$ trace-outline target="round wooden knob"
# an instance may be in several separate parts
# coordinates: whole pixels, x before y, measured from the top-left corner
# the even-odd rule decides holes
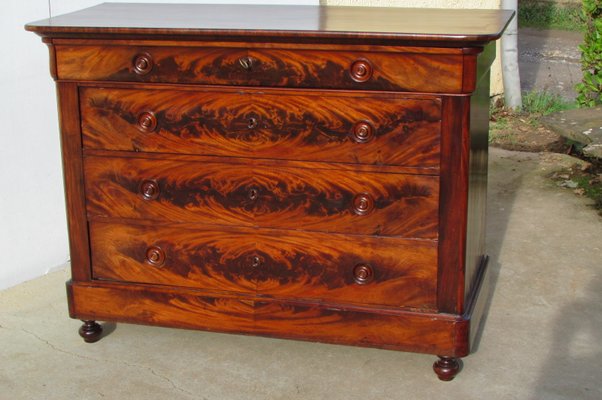
[[[163,265],[165,261],[165,254],[162,249],[156,246],[152,246],[147,249],[145,254],[146,258],[146,262],[152,266],[159,267]]]
[[[354,197],[353,202],[353,210],[355,214],[360,215],[366,215],[370,213],[374,208],[374,200],[370,194],[366,193],[360,193]]]
[[[154,63],[151,55],[147,53],[143,53],[135,56],[133,62],[133,69],[135,73],[142,76],[147,74],[153,69]]]
[[[251,259],[251,267],[256,268],[261,266],[263,262],[261,258],[262,257],[257,256],[253,256]]]
[[[152,132],[156,129],[157,125],[157,120],[153,112],[146,111],[141,113],[140,113],[137,119],[137,125],[138,129],[144,132]]]
[[[371,266],[367,264],[362,263],[355,266],[353,270],[354,279],[356,283],[361,284],[366,284],[373,280],[374,272]]]
[[[350,68],[350,74],[352,79],[357,82],[365,82],[369,80],[372,76],[373,72],[373,68],[371,64],[368,60],[364,59],[361,59],[354,61]]]
[[[248,72],[252,70],[256,60],[253,57],[247,56],[239,58],[239,63],[242,68]]]
[[[154,200],[159,197],[160,191],[159,186],[157,182],[153,180],[145,180],[140,184],[140,188],[139,190],[141,195],[144,200]]]
[[[353,139],[358,143],[365,143],[370,141],[374,136],[374,129],[372,125],[367,121],[359,121],[354,125],[352,133]]]

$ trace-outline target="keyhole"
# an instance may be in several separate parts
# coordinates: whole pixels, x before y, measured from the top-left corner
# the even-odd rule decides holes
[[[239,59],[239,63],[245,70],[250,71],[252,68],[252,58],[248,57],[243,57]]]
[[[252,262],[251,266],[254,268],[259,267],[261,264],[261,258],[257,256],[255,256],[252,258]]]

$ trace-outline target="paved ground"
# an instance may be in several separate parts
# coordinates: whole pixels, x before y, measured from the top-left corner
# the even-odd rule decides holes
[[[519,66],[521,77],[521,86],[524,91],[539,90],[537,91],[547,90],[552,93],[556,93],[569,100],[574,100],[576,96],[574,86],[580,81],[582,76],[580,66],[580,52],[578,47],[582,42],[583,34],[578,32],[571,32],[555,30],[540,30],[529,28],[521,28],[519,32],[518,40],[519,52]]]
[[[452,383],[440,383],[430,369],[434,356],[260,338],[118,324],[104,327],[110,334],[94,345],[84,344],[77,334],[78,322],[68,319],[63,284],[69,273],[60,271],[0,293],[0,399],[120,399],[293,400],[326,399],[330,400],[452,399],[598,400],[602,398],[602,255],[602,220],[587,204],[587,200],[557,186],[545,177],[561,165],[565,156],[518,153],[492,149],[488,219],[488,245],[496,286],[480,346],[476,353],[465,359],[464,369]]]

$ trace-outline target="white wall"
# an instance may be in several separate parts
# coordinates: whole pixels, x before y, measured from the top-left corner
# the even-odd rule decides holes
[[[88,7],[104,2],[145,3],[196,3],[235,4],[292,4],[315,5],[319,4],[319,0],[49,0],[50,4],[50,13],[54,16]]]
[[[0,200],[0,290],[40,276],[66,263],[69,258],[60,153],[57,110],[54,83],[49,74],[48,50],[37,35],[25,31],[23,27],[26,23],[98,4],[104,0],[3,0],[0,16],[0,34],[3,39],[0,69]],[[133,0],[110,0],[115,2],[227,3],[292,4],[319,4],[318,0]]]
[[[48,49],[37,36],[24,30],[23,25],[27,22],[48,17],[48,0],[4,0],[0,20],[0,34],[3,39],[0,67],[0,124],[1,128],[0,163],[0,254],[2,258],[0,265],[0,288],[5,288],[41,275],[50,269],[66,262],[68,258],[68,250],[60,160],[60,153],[54,84],[49,74]]]

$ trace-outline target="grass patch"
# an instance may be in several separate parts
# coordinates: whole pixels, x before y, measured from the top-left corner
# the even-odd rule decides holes
[[[508,128],[493,127],[490,133],[488,138],[489,144],[494,144],[503,143],[512,146],[516,145],[518,142],[516,135],[514,133],[505,131]]]
[[[550,93],[546,91],[532,91],[522,93],[522,108],[519,110],[510,110],[504,106],[503,100],[490,104],[489,115],[493,126],[502,129],[507,128],[509,119],[519,117],[529,124],[536,126],[540,117],[546,115],[559,111],[577,108],[576,103],[564,99],[559,95]]]
[[[577,107],[574,102],[569,102],[556,95],[545,92],[534,92],[523,93],[523,106],[521,110],[514,110],[504,107],[503,101],[492,102],[490,106],[490,123],[489,144],[498,147],[510,150],[529,151],[541,151],[564,152],[569,147],[564,140],[541,124],[540,120],[542,116],[558,111]]]
[[[582,188],[584,191],[584,195],[594,200],[597,209],[602,210],[602,182],[591,175],[585,175],[581,176],[576,176],[572,178],[577,182],[579,188]]]
[[[541,116],[550,114],[558,111],[576,108],[576,104],[573,102],[569,102],[563,99],[561,96],[544,91],[540,92],[536,91],[530,91],[532,92],[523,93],[522,100],[523,104],[522,109],[522,113],[532,114],[536,114]]]
[[[585,31],[585,25],[581,17],[581,4],[568,4],[560,6],[555,4],[535,1],[531,1],[523,1],[519,2],[518,13],[518,21],[519,27],[529,27],[541,29],[555,29],[571,31]]]

